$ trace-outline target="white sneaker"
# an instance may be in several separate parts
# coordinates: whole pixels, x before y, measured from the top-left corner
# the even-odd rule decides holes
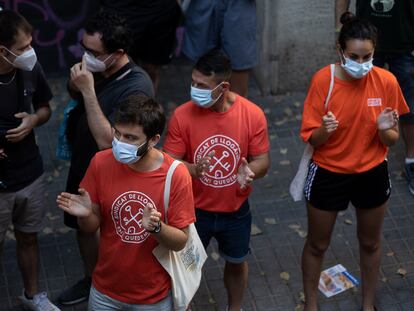
[[[34,295],[33,299],[28,299],[26,298],[24,290],[23,289],[23,293],[19,298],[21,301],[25,310],[42,311],[61,311],[60,309],[53,304],[51,302],[47,297],[47,293],[46,292],[42,292],[35,295]]]

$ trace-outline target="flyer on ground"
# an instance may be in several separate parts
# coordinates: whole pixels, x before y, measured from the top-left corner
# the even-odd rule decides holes
[[[339,264],[325,270],[321,274],[318,289],[328,298],[335,295],[340,293],[359,284],[358,280],[350,274],[347,271],[341,264]]]

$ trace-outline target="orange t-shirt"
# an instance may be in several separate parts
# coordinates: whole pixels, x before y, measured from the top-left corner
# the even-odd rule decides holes
[[[93,283],[96,289],[106,295],[121,302],[136,304],[149,304],[154,303],[166,297],[171,287],[171,281],[169,276],[156,259],[152,251],[158,244],[155,238],[142,227],[142,215],[145,205],[149,202],[161,213],[164,220],[164,210],[163,197],[166,174],[173,160],[170,156],[164,153],[164,160],[160,168],[149,172],[139,172],[132,170],[129,166],[116,161],[111,149],[96,153],[89,166],[81,185],[88,191],[92,201],[100,206],[101,219],[100,230],[99,259],[93,274]],[[184,228],[195,221],[195,215],[191,184],[191,178],[185,166],[180,164],[176,169],[172,179],[170,199],[170,205],[168,209],[168,224],[178,228]]]
[[[304,104],[301,133],[303,140],[308,141],[313,131],[321,126],[323,116],[328,111],[332,111],[339,123],[338,127],[324,144],[314,149],[313,161],[320,166],[331,171],[341,173],[358,173],[367,171],[383,162],[387,154],[388,148],[380,142],[376,122],[378,116],[387,106],[396,109],[400,115],[410,112],[408,108],[396,79],[390,72],[375,66],[370,73],[361,79],[349,81],[342,80],[335,77],[333,89],[327,111],[324,106],[330,83],[330,66],[325,66],[314,75]]]
[[[215,154],[210,164],[210,168],[202,178],[193,179],[193,186],[195,206],[200,209],[213,212],[233,212],[238,210],[241,205],[246,199],[251,191],[251,186],[242,191],[237,181],[237,173],[242,157],[256,156],[269,152],[269,144],[266,119],[262,110],[256,105],[244,98],[237,95],[234,103],[227,111],[220,113],[207,109],[198,107],[190,101],[182,105],[176,109],[170,121],[164,148],[167,152],[180,157],[190,163],[194,163],[214,150]]]

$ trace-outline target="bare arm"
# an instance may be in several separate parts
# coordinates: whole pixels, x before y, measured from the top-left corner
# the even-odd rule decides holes
[[[72,88],[75,92],[76,88],[81,92],[83,97],[88,124],[92,134],[100,150],[106,149],[111,147],[112,137],[112,131],[110,123],[104,114],[100,106],[95,92],[93,74],[87,70],[86,60],[83,56],[82,62],[74,65],[71,69],[71,80],[69,83],[69,88]]]
[[[338,128],[339,124],[339,123],[336,119],[335,115],[330,111],[322,117],[322,122],[321,126],[313,131],[310,138],[309,139],[309,143],[315,148],[325,143],[329,138],[332,133]]]
[[[112,129],[110,123],[102,111],[96,96],[94,89],[82,92],[84,100],[88,124],[92,134],[100,150],[107,149],[111,147],[112,139]]]
[[[386,130],[380,130],[378,131],[379,137],[382,143],[387,146],[391,146],[395,144],[398,140],[399,136],[399,131],[398,126],[394,126],[396,127]]]
[[[51,110],[48,102],[47,105],[43,105],[39,108],[33,114],[29,114],[26,112],[20,112],[14,115],[16,118],[21,119],[21,124],[17,127],[13,129],[7,131],[6,139],[11,142],[18,142],[25,138],[32,130],[32,129],[45,123],[48,121],[51,115]]]
[[[168,225],[161,221],[161,213],[154,209],[150,203],[145,206],[142,220],[142,224],[145,229],[149,231],[160,244],[171,250],[176,251],[183,249],[187,241],[188,237],[188,227],[181,229],[176,228],[172,226]],[[160,231],[156,233],[152,231],[158,226],[160,226]]]
[[[250,162],[248,162],[248,165],[250,169],[254,174],[254,179],[256,179],[261,178],[265,176],[269,168],[270,164],[270,160],[269,153],[265,153],[257,156],[251,157],[250,158]]]
[[[162,222],[161,225],[161,231],[158,233],[152,233],[158,242],[167,248],[175,251],[179,251],[183,249],[186,244],[188,237],[188,227],[181,229],[176,228],[168,225]]]
[[[345,12],[349,10],[350,0],[336,0],[335,3],[335,29],[340,29],[341,25],[340,20],[341,15]]]
[[[100,208],[99,205],[92,203],[91,208],[92,209],[92,213],[87,217],[78,217],[77,221],[79,226],[82,231],[92,233],[96,232],[99,229],[100,225],[100,211],[99,213]]]

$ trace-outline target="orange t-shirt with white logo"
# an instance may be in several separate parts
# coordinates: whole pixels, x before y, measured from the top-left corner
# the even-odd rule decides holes
[[[215,154],[205,175],[199,178],[193,178],[193,186],[195,206],[200,209],[212,212],[233,212],[238,210],[241,205],[246,199],[251,191],[251,186],[242,191],[237,181],[237,173],[242,157],[257,156],[269,152],[269,144],[266,117],[263,112],[258,106],[244,98],[237,95],[235,101],[227,111],[219,113],[211,110],[199,107],[190,101],[178,107],[171,118],[165,143],[163,147],[165,151],[182,158],[189,163],[195,163],[200,159],[206,156],[214,150]]]
[[[133,304],[152,304],[166,297],[171,287],[171,281],[168,274],[159,263],[151,251],[159,244],[154,237],[142,227],[142,216],[144,207],[150,202],[161,213],[164,220],[164,208],[163,199],[165,180],[168,169],[174,160],[168,155],[163,152],[164,160],[160,168],[149,172],[139,172],[132,170],[129,166],[116,161],[111,149],[96,153],[89,166],[80,186],[87,190],[93,202],[100,206],[101,219],[100,230],[99,258],[93,274],[93,284],[98,291],[112,298],[122,302]],[[191,184],[191,178],[185,165],[179,165],[173,174],[171,187],[170,202],[167,214],[168,224],[177,228],[183,228],[195,222],[195,215]]]
[[[330,66],[326,66],[317,72],[313,77],[304,105],[301,133],[303,140],[308,141],[313,131],[322,125],[322,117],[327,111],[331,111],[339,122],[339,126],[331,135],[325,143],[314,149],[313,160],[317,165],[331,171],[341,173],[358,173],[367,171],[383,162],[387,154],[388,148],[380,142],[376,122],[378,116],[387,106],[397,110],[400,115],[410,112],[408,108],[396,79],[390,72],[375,66],[366,76],[361,79],[346,81],[335,77],[333,91],[326,111],[325,106],[325,100],[328,93],[330,81]]]

